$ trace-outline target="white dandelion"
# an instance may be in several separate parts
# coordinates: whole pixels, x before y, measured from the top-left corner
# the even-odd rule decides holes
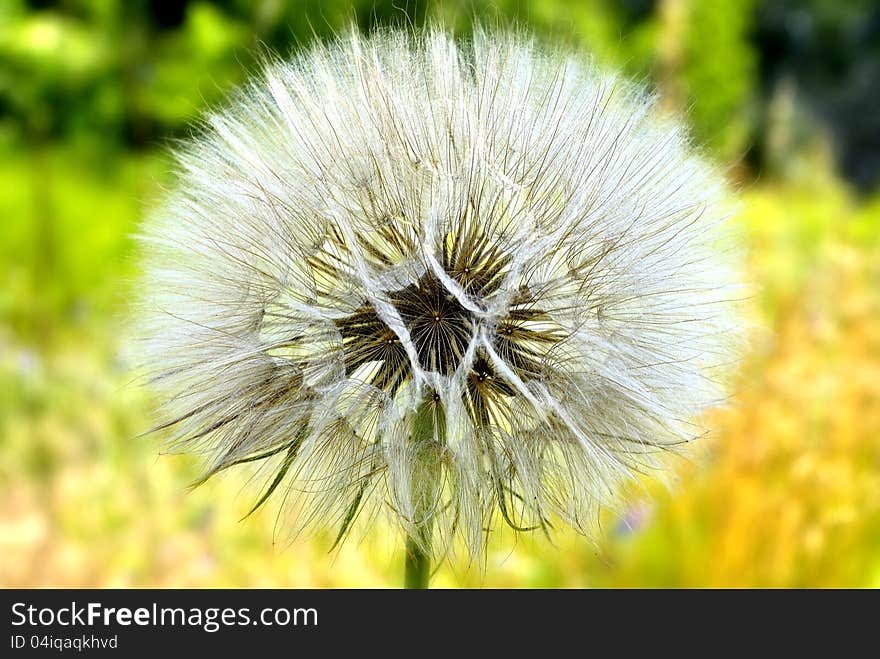
[[[729,212],[723,178],[690,150],[683,128],[659,117],[651,97],[576,55],[540,48],[525,37],[478,32],[464,45],[435,29],[418,35],[387,32],[368,37],[353,34],[284,62],[273,63],[223,110],[207,117],[203,133],[178,150],[179,178],[162,207],[146,224],[145,357],[163,401],[161,429],[171,428],[173,447],[206,455],[206,478],[233,465],[261,461],[267,483],[258,507],[273,493],[285,502],[293,529],[333,527],[339,542],[357,522],[368,527],[378,514],[388,513],[407,537],[407,583],[425,584],[428,564],[459,544],[477,557],[494,525],[543,530],[562,521],[589,535],[601,508],[611,505],[622,484],[666,463],[662,456],[704,433],[699,415],[724,397],[722,374],[737,355],[737,285],[725,236]]]

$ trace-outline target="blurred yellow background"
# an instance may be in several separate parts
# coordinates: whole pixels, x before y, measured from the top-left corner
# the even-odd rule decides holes
[[[331,34],[353,20],[360,26],[441,19],[464,34],[475,19],[494,24],[513,21],[548,39],[563,39],[657,88],[670,112],[682,113],[709,157],[725,167],[742,198],[741,228],[756,292],[750,307],[756,329],[730,404],[710,416],[715,432],[675,467],[671,486],[652,483],[630,493],[625,511],[608,514],[594,542],[564,531],[552,540],[497,531],[482,571],[457,562],[440,568],[433,586],[592,587],[625,586],[880,586],[880,149],[876,98],[880,97],[880,8],[875,2],[736,0],[725,4],[692,0],[445,2],[390,2],[180,2],[73,0],[59,2],[10,0],[0,7],[0,567],[1,586],[399,586],[403,556],[393,531],[381,528],[329,555],[330,536],[288,540],[271,504],[242,522],[256,491],[245,470],[233,471],[189,491],[200,465],[189,456],[159,456],[160,437],[136,437],[151,424],[152,398],[137,384],[123,330],[138,269],[131,236],[170,178],[166,145],[187,133],[193,119],[252,71],[261,47],[285,53]]]

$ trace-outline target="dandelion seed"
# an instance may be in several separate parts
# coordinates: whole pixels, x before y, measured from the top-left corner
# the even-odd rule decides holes
[[[680,126],[658,118],[650,97],[571,54],[542,50],[523,37],[475,33],[468,45],[458,44],[440,30],[417,36],[390,32],[366,38],[355,34],[266,69],[264,75],[206,121],[206,131],[179,151],[179,182],[143,231],[147,257],[145,354],[164,402],[162,428],[173,428],[172,445],[207,456],[206,478],[236,464],[261,461],[268,481],[257,507],[275,493],[289,507],[292,529],[335,526],[338,543],[360,522],[388,512],[406,534],[412,583],[425,583],[428,559],[445,556],[457,538],[473,557],[479,555],[496,520],[517,530],[546,529],[560,520],[588,534],[601,507],[611,505],[622,483],[663,464],[663,454],[704,433],[695,420],[722,397],[721,372],[737,355],[736,281],[724,246],[726,211],[723,180],[690,151]]]

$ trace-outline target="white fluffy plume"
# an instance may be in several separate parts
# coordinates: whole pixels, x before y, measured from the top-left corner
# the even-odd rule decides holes
[[[494,521],[520,529],[546,528],[560,519],[587,533],[624,482],[661,463],[662,454],[704,433],[696,419],[724,396],[719,377],[735,356],[737,285],[725,244],[725,189],[720,175],[691,153],[681,127],[658,117],[650,97],[572,54],[544,50],[522,37],[478,32],[464,45],[437,31],[350,36],[270,67],[223,110],[207,117],[205,131],[179,151],[179,181],[143,230],[147,261],[143,331],[148,365],[164,404],[161,428],[171,428],[173,447],[208,456],[206,477],[235,464],[262,461],[267,481],[261,503],[272,493],[287,502],[293,527],[334,527],[343,538],[356,519],[367,522],[384,510],[437,554],[458,536],[475,556]]]

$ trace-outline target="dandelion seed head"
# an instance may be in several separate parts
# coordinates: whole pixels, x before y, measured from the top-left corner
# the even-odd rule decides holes
[[[435,29],[416,35],[385,31],[369,37],[353,34],[284,62],[273,63],[223,109],[206,117],[204,131],[178,151],[178,181],[143,229],[147,269],[142,317],[145,355],[174,447],[206,456],[206,477],[246,461],[260,464],[268,482],[258,505],[274,494],[290,511],[291,529],[334,527],[342,539],[358,519],[366,524],[386,512],[411,536],[420,528],[433,529],[435,553],[450,548],[455,536],[476,556],[497,519],[517,530],[546,528],[560,520],[590,534],[599,509],[612,504],[622,484],[664,464],[663,455],[703,433],[698,417],[724,397],[724,374],[736,358],[738,285],[726,230],[730,209],[722,176],[692,152],[681,126],[659,117],[650,96],[574,54],[541,49],[525,37],[477,32],[464,44]]]

